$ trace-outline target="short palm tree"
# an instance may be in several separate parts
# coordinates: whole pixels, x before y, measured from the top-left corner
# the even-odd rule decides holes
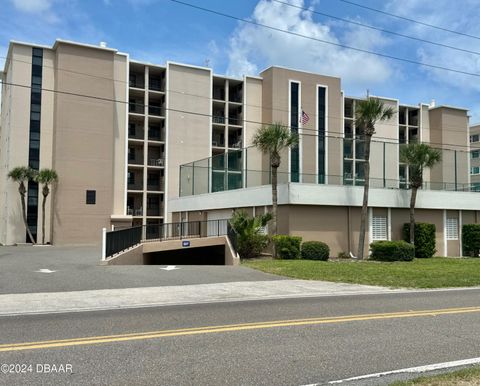
[[[290,132],[289,128],[280,123],[276,123],[271,125],[265,126],[258,130],[253,139],[253,145],[263,153],[269,155],[270,160],[271,172],[272,198],[272,231],[273,235],[277,235],[277,174],[281,161],[281,151],[291,147],[298,143],[298,136]]]
[[[55,170],[49,169],[41,169],[36,176],[36,181],[43,185],[42,192],[43,197],[42,206],[42,244],[45,244],[45,220],[46,216],[45,213],[46,201],[48,196],[50,192],[50,186],[58,181],[58,176]]]
[[[366,227],[368,206],[369,185],[370,173],[370,150],[372,137],[375,133],[375,127],[376,123],[390,119],[393,116],[394,112],[393,108],[384,106],[384,103],[377,98],[367,97],[367,99],[360,101],[356,104],[355,117],[355,124],[363,133],[365,147],[364,180],[365,178],[364,189],[359,239],[358,252],[357,257],[362,260],[364,256],[364,251]]]
[[[415,215],[414,211],[416,202],[417,192],[423,185],[423,172],[425,168],[430,168],[432,167],[441,160],[441,152],[437,149],[435,149],[426,144],[418,143],[412,143],[407,145],[403,145],[400,149],[400,162],[404,163],[408,166],[409,174],[409,183],[411,191],[410,206],[410,243],[414,244]]]
[[[27,190],[26,187],[26,183],[34,178],[36,172],[32,169],[28,167],[17,167],[8,172],[8,177],[19,184],[18,190],[21,198],[22,216],[25,227],[29,238],[32,243],[35,244],[35,241],[31,232],[28,225],[27,219],[25,199]]]

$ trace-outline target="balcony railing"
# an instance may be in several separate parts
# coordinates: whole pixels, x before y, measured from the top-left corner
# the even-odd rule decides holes
[[[143,214],[143,208],[141,207],[133,208],[127,207],[127,215],[138,216],[142,216]]]
[[[161,158],[150,158],[148,162],[148,165],[151,166],[164,167],[165,165],[164,159],[163,157]]]
[[[163,131],[159,130],[154,130],[150,129],[148,133],[148,138],[149,140],[160,141],[164,141],[164,136]]]
[[[162,107],[158,106],[155,106],[151,105],[148,107],[149,115],[158,116],[164,116],[164,110]]]
[[[225,117],[223,116],[213,116],[212,118],[212,122],[218,124],[225,124]]]
[[[147,216],[162,216],[163,214],[163,206],[149,206],[151,207],[147,207]]]
[[[130,102],[129,105],[129,112],[132,113],[140,114],[144,114],[145,108],[144,104],[143,103],[135,102]]]
[[[138,183],[130,184],[131,183],[127,184],[127,189],[130,190],[143,190],[143,183]]]

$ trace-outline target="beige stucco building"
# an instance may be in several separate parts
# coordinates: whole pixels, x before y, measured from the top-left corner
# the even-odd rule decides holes
[[[362,98],[345,97],[339,78],[271,66],[257,76],[245,76],[240,79],[214,74],[210,68],[170,62],[158,65],[130,60],[129,55],[103,45],[93,46],[59,40],[51,47],[11,42],[2,78],[2,104],[0,128],[0,244],[25,243],[26,237],[20,214],[20,201],[16,184],[6,178],[8,171],[17,166],[55,169],[60,178],[47,207],[47,239],[57,244],[98,244],[102,227],[158,224],[171,222],[229,218],[234,208],[245,208],[253,214],[265,211],[271,204],[268,160],[250,146],[255,131],[265,123],[281,122],[300,134],[299,146],[283,154],[280,177],[280,231],[329,242],[333,254],[354,250],[357,236],[363,179],[364,146],[354,122],[355,103]],[[371,155],[372,185],[369,240],[400,238],[401,227],[408,219],[408,169],[399,162],[399,144],[415,141],[427,142],[442,149],[443,161],[425,174],[426,187],[418,196],[418,219],[437,224],[438,254],[460,255],[461,223],[477,221],[478,196],[470,191],[470,161],[467,110],[448,106],[403,105],[397,99],[381,98],[385,104],[393,107],[396,112],[391,120],[378,124]],[[41,188],[30,182],[28,196],[28,221],[37,237],[41,238]]]

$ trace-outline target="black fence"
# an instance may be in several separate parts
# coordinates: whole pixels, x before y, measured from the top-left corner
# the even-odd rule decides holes
[[[142,238],[142,227],[140,226],[111,231],[106,232],[105,256],[108,257],[134,246],[140,243]]]
[[[197,238],[208,237],[223,236],[228,234],[228,229],[229,219],[221,219],[219,220],[197,221],[156,224],[148,224],[143,226],[143,241],[155,241],[176,240],[188,238]]]

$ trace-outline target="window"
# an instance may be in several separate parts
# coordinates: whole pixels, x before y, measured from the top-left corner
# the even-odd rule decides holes
[[[447,218],[446,221],[446,239],[449,240],[457,240],[459,239],[458,230],[458,219],[456,218]]]
[[[299,106],[300,84],[296,82],[290,82],[290,119],[291,133],[298,134],[299,114]],[[298,144],[289,149],[291,155],[290,160],[291,164],[290,167],[291,178],[291,182],[300,182],[300,176],[299,174],[300,170],[299,147]]]
[[[326,127],[326,105],[327,89],[324,87],[318,86],[317,95],[318,104],[317,108],[318,118],[317,116],[318,122],[318,183],[325,183],[326,165],[325,159],[326,143],[325,133]]]
[[[135,183],[135,173],[129,171],[128,174],[128,184],[130,185],[134,185]]]
[[[471,158],[479,158],[480,154],[480,150],[475,150],[471,152]]]
[[[471,135],[470,138],[470,142],[479,142],[479,136],[478,134],[476,135]]]
[[[96,191],[94,190],[87,190],[86,193],[86,204],[91,205],[97,204],[96,203]]]
[[[480,174],[480,167],[471,167],[470,175],[471,174],[473,175]]]
[[[372,240],[388,240],[387,223],[387,217],[385,216],[380,216],[374,215],[372,218]]]

